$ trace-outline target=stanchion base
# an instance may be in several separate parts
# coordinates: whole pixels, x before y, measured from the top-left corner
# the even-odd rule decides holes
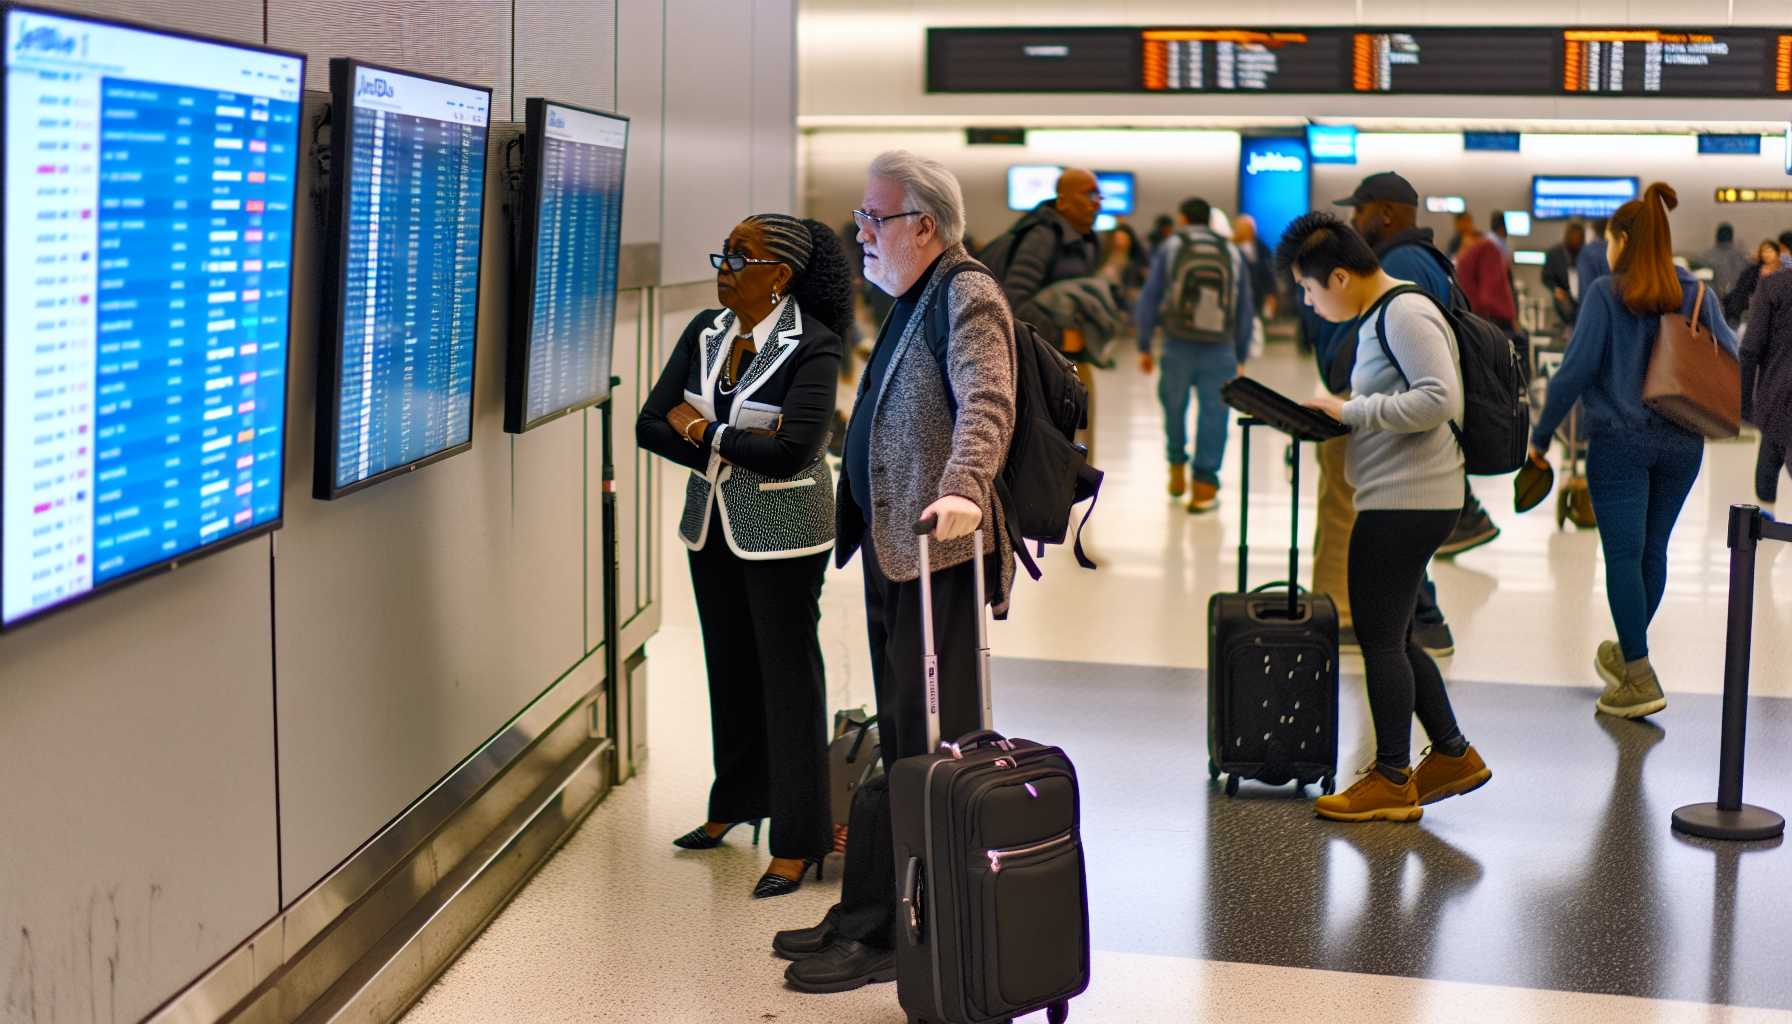
[[[1672,817],[1673,828],[1692,835],[1710,839],[1739,841],[1762,840],[1781,836],[1785,830],[1785,818],[1769,809],[1744,804],[1736,811],[1721,811],[1715,803],[1700,803],[1681,807],[1674,811]]]

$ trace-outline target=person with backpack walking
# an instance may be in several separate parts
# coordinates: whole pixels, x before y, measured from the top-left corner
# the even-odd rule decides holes
[[[958,180],[938,162],[901,150],[882,153],[870,165],[862,209],[854,212],[865,254],[864,278],[898,299],[880,331],[851,413],[836,501],[836,565],[861,555],[882,755],[885,765],[926,751],[920,605],[920,573],[931,571],[941,733],[952,738],[981,727],[972,531],[983,531],[990,604],[1005,608],[1015,569],[996,485],[1017,427],[1015,326],[1002,287],[987,273],[954,271],[974,261],[960,243],[966,219]],[[896,871],[886,774],[859,786],[851,807],[841,899],[816,927],[778,932],[772,950],[792,962],[785,975],[790,986],[808,992],[839,992],[894,978],[897,935]],[[948,330],[943,353],[933,352],[923,329],[937,303],[944,305]],[[935,515],[930,567],[921,565],[913,524]]]
[[[1253,334],[1253,303],[1249,274],[1237,246],[1208,227],[1212,210],[1206,199],[1190,198],[1180,208],[1182,227],[1158,248],[1134,311],[1141,371],[1153,373],[1152,336],[1160,325],[1164,332],[1158,393],[1165,417],[1170,494],[1176,498],[1189,493],[1188,512],[1203,513],[1218,507],[1219,472],[1225,449],[1230,411],[1219,394],[1223,384],[1237,376],[1249,352]],[[1187,432],[1189,394],[1192,389],[1198,397],[1196,437],[1191,468]]]
[[[691,470],[679,535],[688,552],[708,671],[715,769],[706,822],[672,842],[683,850],[713,850],[737,823],[751,822],[756,842],[761,820],[770,816],[772,862],[754,889],[755,899],[794,893],[811,866],[817,871],[833,844],[826,755],[826,686],[818,634],[819,600],[834,534],[831,477],[824,454],[835,412],[838,365],[855,316],[851,274],[834,232],[819,222],[766,213],[740,222],[712,257],[722,309],[704,310],[690,322],[637,416],[639,446]]]
[[[1453,422],[1465,415],[1465,392],[1456,335],[1440,303],[1419,288],[1388,275],[1363,237],[1329,212],[1313,212],[1296,219],[1276,249],[1278,272],[1293,274],[1306,302],[1329,323],[1357,323],[1351,398],[1315,397],[1303,403],[1337,418],[1350,428],[1345,465],[1358,515],[1350,538],[1348,582],[1358,641],[1362,648],[1377,751],[1362,780],[1342,793],[1319,797],[1314,806],[1320,816],[1339,821],[1417,821],[1424,805],[1479,788],[1492,774],[1461,732],[1435,662],[1413,639],[1414,605],[1427,563],[1460,517],[1465,455]],[[1433,744],[1416,771],[1410,767],[1410,724],[1415,713]]]
[[[1613,272],[1589,285],[1564,360],[1551,381],[1546,405],[1531,434],[1531,458],[1542,463],[1556,427],[1579,400],[1587,432],[1586,476],[1604,554],[1607,598],[1619,640],[1599,643],[1594,668],[1606,685],[1595,705],[1599,712],[1634,719],[1665,709],[1666,697],[1648,656],[1647,630],[1666,589],[1670,533],[1698,474],[1704,451],[1704,438],[1656,414],[1643,403],[1643,390],[1652,352],[1666,313],[1694,317],[1734,356],[1738,345],[1708,287],[1674,263],[1667,213],[1677,205],[1677,194],[1666,183],[1650,184],[1640,198],[1621,205],[1607,224],[1607,253]]]

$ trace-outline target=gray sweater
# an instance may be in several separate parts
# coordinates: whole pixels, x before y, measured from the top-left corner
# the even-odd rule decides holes
[[[1350,379],[1353,397],[1344,404],[1342,421],[1351,428],[1347,446],[1346,477],[1355,489],[1354,507],[1360,510],[1427,510],[1460,509],[1464,500],[1464,460],[1449,421],[1461,415],[1463,400],[1456,341],[1446,321],[1428,296],[1408,293],[1395,297],[1387,306],[1387,341],[1400,366],[1389,363],[1377,333],[1377,317],[1365,317],[1359,329],[1355,367]]]
[[[941,256],[914,314],[895,347],[879,394],[866,394],[867,374],[861,379],[851,418],[870,417],[870,510],[861,510],[854,500],[844,467],[837,491],[836,562],[843,566],[864,539],[874,545],[879,566],[888,579],[899,582],[918,578],[918,543],[911,528],[927,505],[948,493],[971,499],[982,509],[986,552],[997,552],[1001,568],[988,599],[1003,612],[1014,572],[1013,554],[1006,542],[1005,519],[994,494],[994,480],[1004,464],[1015,423],[1015,359],[1012,318],[1003,288],[987,274],[972,271],[954,276],[946,296],[948,332],[946,379],[922,335],[927,311],[953,266],[971,259],[962,245],[954,245]],[[972,556],[971,536],[931,545],[932,568],[936,571],[968,561]],[[955,419],[946,389],[948,377],[957,408]]]

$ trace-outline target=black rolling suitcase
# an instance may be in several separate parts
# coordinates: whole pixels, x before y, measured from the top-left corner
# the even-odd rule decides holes
[[[1226,794],[1236,795],[1241,778],[1272,784],[1320,785],[1327,795],[1336,789],[1338,723],[1338,616],[1331,596],[1303,593],[1298,586],[1298,534],[1299,452],[1292,461],[1294,493],[1289,573],[1285,593],[1267,592],[1282,582],[1247,590],[1249,444],[1251,427],[1265,422],[1249,415],[1238,421],[1243,430],[1238,593],[1214,593],[1209,604],[1208,694],[1209,776],[1216,779],[1224,772]]]
[[[891,767],[889,784],[899,895],[897,953],[897,995],[912,1024],[980,1024],[1004,1021],[1045,1008],[1051,1024],[1067,1019],[1068,1001],[1088,987],[1090,962],[1088,918],[1077,776],[1062,750],[1023,739],[1008,740],[990,729],[988,648],[984,622],[982,560],[977,558],[976,595],[984,728],[942,745],[938,712],[938,666],[933,643],[928,537],[922,533],[920,544],[929,753],[899,760]]]

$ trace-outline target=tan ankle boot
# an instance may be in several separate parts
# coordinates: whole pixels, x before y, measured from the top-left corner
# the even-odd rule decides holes
[[[1169,467],[1169,480],[1168,491],[1171,496],[1180,498],[1186,491],[1187,486],[1186,467],[1184,463],[1171,463]]]

